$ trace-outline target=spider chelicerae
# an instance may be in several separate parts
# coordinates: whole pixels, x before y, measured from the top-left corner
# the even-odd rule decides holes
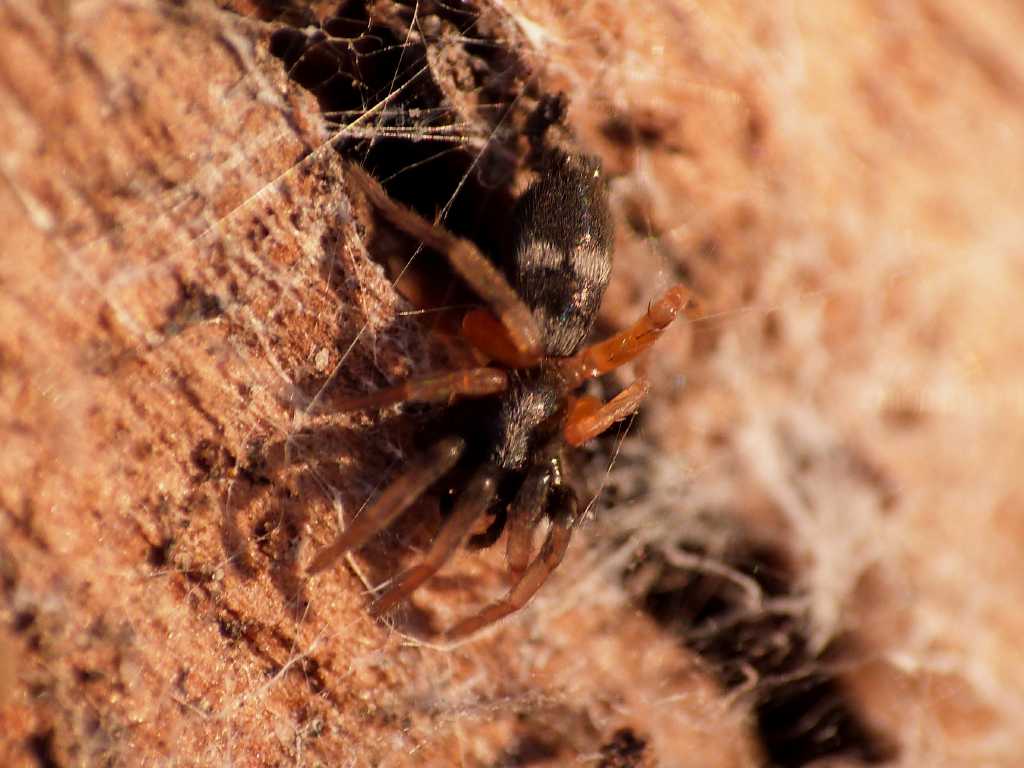
[[[592,439],[637,409],[650,385],[640,377],[605,404],[593,396],[574,393],[586,382],[632,360],[647,349],[690,302],[690,291],[678,284],[664,293],[633,326],[598,344],[583,346],[593,326],[610,275],[612,260],[612,228],[605,181],[596,158],[562,152],[550,159],[544,172],[519,198],[513,211],[514,233],[503,272],[474,245],[429,222],[390,198],[378,182],[361,168],[350,163],[347,176],[390,223],[445,257],[455,272],[488,307],[467,311],[461,322],[461,335],[490,364],[410,380],[397,386],[344,401],[342,409],[379,408],[399,403],[448,403],[457,398],[476,398],[471,430],[443,438],[414,460],[334,542],[319,552],[307,568],[310,575],[321,572],[383,530],[459,464],[469,468],[468,479],[427,552],[418,563],[399,574],[373,604],[374,614],[384,614],[410,595],[441,568],[484,516],[501,509],[507,536],[507,561],[514,583],[504,597],[446,631],[448,640],[466,637],[523,607],[560,563],[581,515],[580,505],[564,474],[565,452]],[[534,532],[545,518],[549,523],[544,543],[534,555]]]

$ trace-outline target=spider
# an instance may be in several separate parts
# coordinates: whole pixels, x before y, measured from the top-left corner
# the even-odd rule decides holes
[[[451,510],[422,560],[398,575],[370,609],[377,616],[392,609],[436,573],[487,513],[502,511],[507,537],[506,560],[514,582],[505,596],[446,631],[447,640],[467,637],[524,607],[560,563],[582,514],[576,494],[566,481],[565,451],[583,444],[635,411],[650,388],[642,376],[605,404],[593,396],[573,394],[583,383],[634,359],[651,345],[690,302],[689,290],[678,284],[663,294],[633,326],[596,345],[585,346],[609,279],[612,260],[612,229],[605,182],[596,158],[560,152],[518,200],[513,211],[514,233],[506,276],[472,244],[431,223],[390,198],[378,182],[358,166],[349,163],[347,176],[387,221],[445,257],[455,272],[489,308],[468,310],[461,322],[461,335],[490,365],[439,373],[345,401],[341,410],[379,408],[400,403],[450,403],[457,398],[473,398],[472,434],[444,436],[416,460],[331,544],[317,553],[306,570],[311,576],[324,570],[383,530],[459,463],[470,468],[467,480]],[[550,522],[540,552],[533,556],[534,532],[545,517]]]

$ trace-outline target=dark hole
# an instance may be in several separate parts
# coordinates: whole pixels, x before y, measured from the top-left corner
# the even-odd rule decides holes
[[[148,548],[147,559],[148,564],[156,569],[165,567],[168,563],[170,550],[172,543],[171,539],[163,539],[160,543],[152,545]]]
[[[59,768],[60,764],[56,758],[54,744],[54,734],[52,729],[31,735],[28,740],[27,745],[28,749],[36,759],[39,766],[43,768]]]
[[[13,618],[12,625],[13,630],[17,633],[24,632],[34,625],[36,618],[36,614],[30,610],[24,610],[16,613]]]
[[[242,622],[233,617],[219,616],[217,619],[218,630],[222,637],[230,641],[236,641],[244,637],[245,631]]]
[[[101,673],[95,670],[76,667],[74,670],[74,674],[77,681],[82,684],[89,684],[101,680],[103,676]]]
[[[374,15],[379,8],[371,3],[347,2],[311,33],[307,28],[281,28],[271,36],[270,52],[283,62],[289,77],[317,97],[321,111],[336,134],[335,147],[343,156],[360,164],[385,185],[388,194],[432,221],[442,212],[445,228],[476,242],[482,252],[497,259],[507,241],[508,213],[514,202],[510,187],[527,150],[520,144],[520,136],[533,137],[564,117],[565,103],[560,97],[539,97],[525,67],[499,38],[488,37],[490,25],[480,22],[480,11],[470,3],[392,4],[390,14]],[[457,109],[451,100],[462,98],[474,106]],[[428,63],[426,41],[439,56]],[[446,71],[435,79],[438,66]]]
[[[723,685],[730,690],[751,682],[751,670],[758,680],[752,691],[758,733],[765,752],[767,765],[783,768],[796,768],[826,757],[841,756],[871,764],[889,760],[895,752],[889,741],[868,726],[838,679],[826,671],[844,652],[837,643],[818,653],[811,649],[805,623],[799,616],[751,610],[743,603],[745,595],[735,582],[722,576],[686,569],[668,563],[661,554],[651,551],[638,567],[657,569],[657,577],[641,599],[643,608],[661,625],[677,634],[685,645],[705,658]],[[766,599],[792,596],[792,576],[782,554],[764,546],[737,546],[730,554],[714,559],[756,581]],[[695,545],[683,549],[699,557],[707,554]]]
[[[642,765],[646,748],[646,740],[637,736],[633,730],[629,728],[617,730],[611,740],[600,748],[601,760],[598,764],[599,768],[638,768]]]

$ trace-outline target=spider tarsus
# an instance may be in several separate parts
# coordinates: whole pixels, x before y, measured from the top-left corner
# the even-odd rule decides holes
[[[692,292],[681,283],[673,286],[648,309],[648,315],[652,326],[657,330],[663,330],[675,320],[679,312],[686,308],[692,299]]]

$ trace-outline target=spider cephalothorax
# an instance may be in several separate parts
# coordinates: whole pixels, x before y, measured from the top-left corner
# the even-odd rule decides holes
[[[507,528],[507,561],[516,581],[505,597],[447,631],[448,638],[464,637],[523,607],[561,561],[581,512],[575,494],[564,479],[564,450],[585,443],[637,409],[649,386],[640,378],[607,403],[574,392],[586,381],[628,362],[649,347],[687,304],[690,293],[681,285],[669,289],[634,326],[596,345],[582,347],[592,329],[611,271],[612,228],[605,186],[597,160],[585,156],[557,154],[539,179],[524,192],[515,206],[512,245],[501,270],[471,243],[433,225],[389,198],[379,184],[357,166],[350,166],[350,178],[391,223],[445,256],[456,273],[490,308],[470,310],[462,319],[462,335],[490,365],[437,374],[347,401],[343,408],[371,408],[402,402],[450,402],[456,398],[480,398],[464,404],[461,433],[443,438],[416,459],[336,541],[316,555],[308,571],[318,573],[386,527],[459,463],[468,470],[468,479],[422,562],[401,573],[373,605],[377,613],[389,610],[439,570],[484,515],[496,510]],[[539,554],[533,556],[533,532],[545,517],[550,524]]]

